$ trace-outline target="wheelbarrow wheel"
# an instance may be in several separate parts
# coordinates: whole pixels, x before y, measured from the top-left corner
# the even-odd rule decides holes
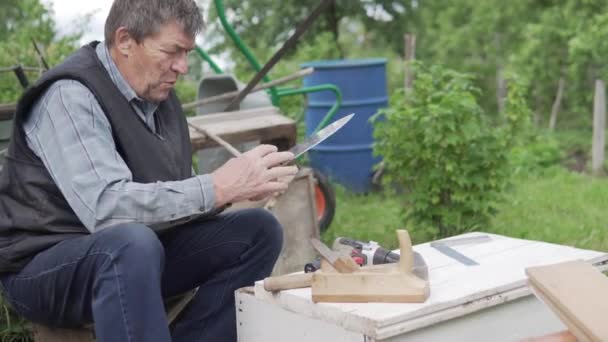
[[[333,188],[326,176],[317,169],[313,169],[313,175],[315,179],[315,198],[317,214],[317,218],[320,231],[323,232],[327,230],[333,219],[335,212],[336,204],[335,193]]]

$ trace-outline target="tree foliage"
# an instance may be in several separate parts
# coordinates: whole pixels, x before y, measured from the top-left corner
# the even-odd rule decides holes
[[[590,125],[589,119],[581,119],[581,114],[590,112],[593,81],[596,77],[608,77],[605,60],[608,48],[604,38],[608,35],[608,14],[604,11],[605,3],[599,0],[541,0],[535,1],[521,0],[503,1],[499,0],[446,2],[441,0],[410,1],[406,0],[336,0],[334,6],[326,12],[303,38],[299,48],[315,41],[318,36],[325,34],[331,38],[331,48],[319,51],[319,58],[350,58],[362,56],[352,51],[367,49],[367,56],[378,56],[378,51],[386,56],[398,56],[403,54],[405,32],[417,35],[416,58],[430,64],[439,64],[474,75],[474,84],[483,91],[484,97],[477,100],[489,116],[504,110],[507,74],[515,73],[521,76],[525,86],[527,104],[536,114],[539,125],[546,126],[555,98],[560,78],[564,78],[566,85],[559,122],[575,121],[579,124]],[[318,1],[225,0],[228,18],[261,62],[265,61],[292,32],[295,27],[316,5]],[[231,57],[237,64],[238,73],[252,70],[216,22],[215,8],[211,3],[209,33],[217,50],[232,50]],[[296,58],[296,51],[285,59]],[[390,85],[400,86],[396,81]]]
[[[8,0],[0,3],[0,67],[8,67],[21,64],[30,67],[39,67],[40,71],[27,73],[30,81],[37,79],[42,71],[42,64],[32,42],[33,38],[39,44],[48,63],[53,65],[63,59],[77,47],[78,34],[62,37],[58,37],[56,28],[51,11],[37,0]],[[22,89],[13,73],[0,73],[0,103],[15,102],[22,93]]]

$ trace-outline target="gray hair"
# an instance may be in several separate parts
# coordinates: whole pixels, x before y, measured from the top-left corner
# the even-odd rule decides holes
[[[180,24],[185,32],[194,38],[203,28],[204,22],[201,11],[194,0],[115,0],[106,19],[104,31],[105,39],[107,45],[112,46],[114,42],[114,36],[117,29],[124,26],[138,44],[145,38],[155,33],[163,25],[173,20]]]

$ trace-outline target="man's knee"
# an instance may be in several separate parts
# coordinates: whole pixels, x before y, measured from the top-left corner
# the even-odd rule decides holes
[[[161,267],[164,263],[164,248],[157,235],[148,227],[144,225],[136,223],[126,223],[107,228],[95,234],[100,234],[101,244],[100,248],[112,256],[112,258],[135,266],[139,263],[144,263],[149,266],[156,261]]]
[[[281,250],[283,242],[283,229],[280,223],[272,213],[264,209],[247,209],[243,214],[245,215],[251,226],[255,228],[257,237],[264,239],[267,247],[274,249],[278,252]]]

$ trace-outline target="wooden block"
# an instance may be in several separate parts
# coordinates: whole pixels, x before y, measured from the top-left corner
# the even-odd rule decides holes
[[[399,272],[389,273],[377,273],[357,272],[348,274],[340,273],[336,273],[314,272],[312,280],[312,302],[379,302],[402,303],[419,303],[423,302],[428,298],[429,292],[428,282],[422,280],[410,274],[404,274]]]
[[[608,325],[604,322],[608,316],[608,301],[604,300],[608,291],[608,279],[590,264],[582,261],[573,261],[553,265],[527,268],[526,272],[529,277],[529,283],[538,297],[542,300],[556,313],[575,336],[581,341],[608,341]]]
[[[323,258],[321,258],[320,269],[322,272],[327,273],[339,273],[330,262]]]
[[[311,290],[313,302],[381,302],[404,303],[420,303],[426,301],[430,292],[429,283],[412,274],[413,268],[413,254],[409,234],[404,230],[398,230],[397,234],[400,242],[401,256],[399,263],[374,268],[358,269],[351,273],[342,273],[318,271],[313,274]],[[336,267],[337,262],[332,265]]]

